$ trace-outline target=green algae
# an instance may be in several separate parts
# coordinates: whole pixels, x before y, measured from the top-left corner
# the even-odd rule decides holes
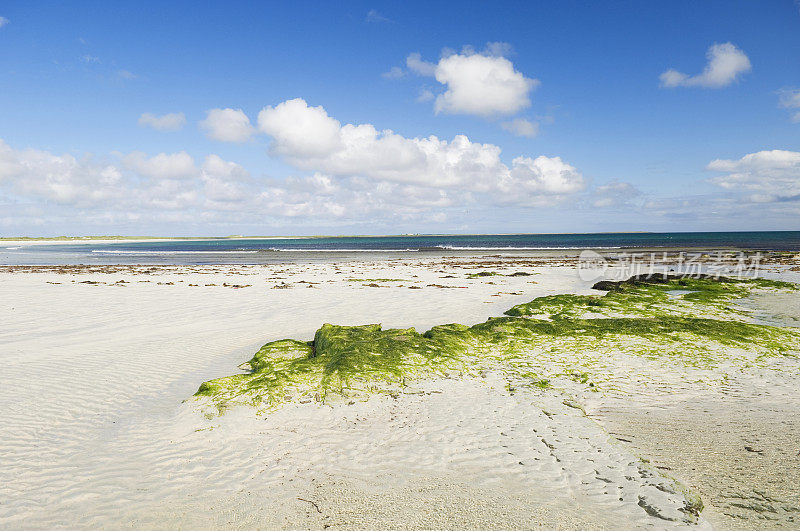
[[[323,390],[334,389],[341,393],[346,388],[354,388],[367,380],[374,385],[382,382],[403,384],[406,377],[434,371],[450,362],[454,362],[463,349],[456,348],[458,334],[442,332],[447,327],[438,327],[421,336],[414,328],[383,330],[380,325],[340,326],[325,324],[316,333],[314,340],[315,356],[323,365],[323,375],[320,383]]]
[[[497,276],[500,274],[499,273],[492,271],[485,271],[481,272],[468,274],[468,278],[477,278],[493,276]]]
[[[320,369],[314,360],[312,343],[293,340],[279,340],[265,345],[247,362],[243,366],[249,367],[252,372],[203,382],[195,396],[208,396],[216,399],[221,409],[227,401],[238,398],[253,405],[279,403],[285,396],[285,391],[292,387],[300,387],[304,384],[308,385],[320,375]]]
[[[731,301],[748,296],[752,291],[798,290],[796,285],[786,282],[763,279],[732,279],[724,277],[717,278],[704,276],[694,277],[657,276],[639,276],[620,282],[602,281],[595,284],[594,289],[608,291],[604,296],[580,295],[569,294],[540,297],[528,303],[518,305],[505,312],[506,315],[546,319],[570,319],[582,317],[653,317],[702,315],[707,317],[742,320],[747,317],[743,310],[731,307]],[[671,292],[687,292],[675,298]]]
[[[500,370],[509,380],[509,389],[521,386],[543,389],[551,387],[554,378],[565,378],[592,391],[612,383],[603,380],[603,375],[591,370],[607,353],[620,352],[653,360],[668,359],[688,367],[709,368],[730,360],[727,349],[744,349],[757,355],[753,363],[776,356],[795,356],[800,349],[800,330],[749,323],[743,313],[729,305],[754,291],[799,289],[793,284],[759,280],[659,278],[653,281],[636,277],[619,283],[598,283],[595,287],[608,291],[605,295],[558,295],[542,297],[507,310],[506,315],[469,327],[461,324],[439,325],[421,334],[414,329],[384,329],[378,324],[355,326],[322,325],[311,343],[287,339],[265,344],[243,367],[251,372],[208,381],[201,385],[195,396],[208,397],[221,412],[230,405],[247,404],[270,410],[288,401],[328,401],[337,397],[367,397],[377,393],[393,394],[418,378],[459,374],[479,375],[488,370]],[[541,375],[547,361],[560,366],[560,370]],[[668,293],[675,290],[688,291],[677,298]]]
[[[481,272],[468,274],[467,277],[471,279],[478,278],[495,276],[518,277],[524,277],[531,276],[539,273],[530,273],[519,271],[514,273],[508,274],[503,274],[493,271],[483,271]]]

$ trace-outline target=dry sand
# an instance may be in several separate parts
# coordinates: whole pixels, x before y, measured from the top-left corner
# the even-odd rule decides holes
[[[243,407],[209,420],[188,399],[203,380],[230,374],[264,342],[285,337],[309,339],[321,324],[383,323],[384,327],[428,327],[447,322],[474,324],[539,295],[590,291],[570,267],[488,257],[296,265],[241,266],[5,268],[0,274],[0,360],[4,382],[0,390],[0,525],[6,528],[81,527],[215,528],[224,527],[362,528],[377,527],[625,528],[682,526],[685,498],[665,472],[698,490],[709,508],[693,527],[776,524],[793,525],[798,503],[796,452],[798,388],[795,379],[773,374],[743,374],[733,394],[695,381],[704,374],[620,358],[603,361],[621,383],[610,392],[585,395],[565,381],[554,390],[512,392],[492,373],[476,379],[443,379],[418,382],[402,395],[340,405],[295,404],[263,417]],[[730,507],[733,492],[744,493],[748,505],[760,490],[776,509],[777,520],[765,520],[771,511]],[[529,273],[533,276],[467,278],[467,274],[485,270]],[[797,361],[787,360],[786,374],[796,378]],[[753,450],[733,451],[747,441]],[[735,420],[747,416],[746,427]]]

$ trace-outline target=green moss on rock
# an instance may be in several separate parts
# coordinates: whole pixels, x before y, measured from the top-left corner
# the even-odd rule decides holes
[[[790,283],[765,279],[734,279],[723,277],[716,278],[708,276],[684,277],[657,275],[641,275],[620,282],[602,281],[595,284],[592,288],[608,292],[602,296],[566,294],[540,297],[528,303],[518,305],[505,312],[506,315],[546,319],[571,319],[583,317],[641,317],[696,316],[742,320],[746,319],[745,313],[730,306],[731,301],[744,297],[755,291],[797,290],[797,286]]]
[[[669,358],[689,366],[711,366],[725,360],[725,348],[739,348],[756,352],[760,358],[800,352],[800,331],[754,324],[728,305],[755,290],[797,290],[796,285],[759,280],[661,278],[653,281],[636,277],[620,283],[600,283],[594,287],[608,291],[605,295],[557,295],[537,298],[529,303],[512,307],[505,315],[470,327],[458,324],[439,325],[420,335],[415,329],[384,329],[378,324],[355,326],[322,325],[310,343],[288,339],[266,343],[243,367],[251,372],[203,382],[195,396],[209,398],[220,411],[233,404],[249,404],[270,409],[288,401],[327,401],[333,396],[353,396],[395,392],[410,380],[450,372],[477,374],[485,370],[501,370],[521,386],[549,388],[551,380],[538,375],[542,355],[557,359],[562,352],[577,353],[589,360],[592,353],[615,351],[650,358]],[[565,367],[560,374],[596,390],[597,375],[588,374],[585,367]],[[669,293],[676,290],[681,294],[676,298]]]
[[[468,274],[468,278],[479,278],[484,277],[495,276],[499,275],[499,273],[492,271],[483,271],[481,272]]]

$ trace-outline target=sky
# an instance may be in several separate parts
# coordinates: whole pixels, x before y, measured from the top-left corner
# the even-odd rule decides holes
[[[453,2],[57,2],[4,0],[0,5],[0,236],[101,235],[261,235],[756,230],[800,230],[800,4],[792,0],[745,1]]]

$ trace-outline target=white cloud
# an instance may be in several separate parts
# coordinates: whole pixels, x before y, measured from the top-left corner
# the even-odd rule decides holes
[[[336,179],[318,172],[309,177],[291,178],[268,187],[259,198],[263,209],[272,214],[291,218],[321,216],[340,219],[356,216],[372,220],[408,219],[417,220],[443,216],[441,209],[446,209],[463,203],[469,199],[462,193],[440,190],[435,191],[425,187],[373,181],[356,177]]]
[[[57,155],[37,150],[15,150],[0,141],[0,195],[44,209],[51,225],[59,214],[68,219],[93,220],[105,227],[113,223],[149,223],[156,220],[173,223],[260,223],[291,218],[298,223],[346,223],[441,222],[467,209],[485,209],[498,204],[520,207],[547,207],[570,198],[578,198],[587,185],[578,170],[558,157],[517,157],[508,165],[501,160],[499,146],[474,142],[461,134],[448,141],[436,137],[410,138],[366,124],[342,124],[319,106],[314,108],[299,98],[263,108],[258,117],[258,129],[271,137],[270,152],[311,175],[277,180],[251,177],[245,169],[212,153],[199,162],[185,152],[148,154],[140,151],[111,154],[114,160],[109,164],[88,156]],[[202,124],[210,136],[231,142],[250,138],[256,130],[240,109],[212,109]],[[146,113],[139,119],[143,125],[158,127],[175,126],[181,120]]]
[[[255,133],[255,129],[251,124],[249,119],[245,113],[240,109],[224,108],[208,109],[206,118],[200,122],[200,126],[206,133],[209,138],[220,141],[227,142],[241,143],[246,141]]]
[[[780,97],[780,103],[781,107],[789,109],[800,109],[800,89],[796,88],[794,89],[783,89],[778,92]],[[793,122],[800,123],[800,111],[793,112],[791,119]]]
[[[104,212],[116,218],[127,215],[134,219],[143,216],[164,218],[163,211],[170,211],[170,216],[190,214],[197,219],[197,211],[211,213],[249,205],[254,211],[259,193],[246,171],[240,166],[212,154],[206,157],[201,167],[196,166],[193,159],[185,152],[163,153],[150,157],[142,152],[133,152],[126,155],[119,154],[119,164],[102,163],[89,156],[77,159],[71,155],[54,155],[49,152],[31,149],[15,150],[0,139],[0,183],[6,190],[6,196],[16,194],[30,201],[43,200],[67,207],[86,209],[99,213]]]
[[[754,202],[769,202],[793,199],[800,199],[800,152],[781,150],[771,150],[748,154],[738,160],[718,159],[711,162],[706,167],[710,170],[726,174],[711,179],[712,182],[728,190],[748,192],[750,200]]]
[[[403,78],[407,73],[401,68],[396,66],[392,66],[390,70],[381,74],[381,76],[387,79],[393,79],[391,80]]]
[[[326,111],[321,106],[309,107],[304,100],[298,98],[285,101],[274,107],[270,106],[264,108],[258,115],[258,124],[261,131],[273,137],[272,150],[279,155],[283,155],[296,160],[305,160],[317,157],[326,157],[343,147],[342,143],[340,123],[327,115]]]
[[[688,78],[688,76],[673,69],[671,69],[662,73],[659,78],[663,87],[675,87],[679,86],[685,82]]]
[[[540,155],[534,159],[527,157],[518,157],[513,160],[510,176],[512,178],[502,180],[499,184],[499,188],[506,194],[531,198],[548,201],[552,195],[563,197],[583,190],[586,186],[586,181],[576,168],[566,163],[559,157],[548,157]]]
[[[127,70],[121,70],[117,71],[117,76],[122,79],[128,80],[132,80],[137,78],[138,76],[135,74]]]
[[[5,26],[10,23],[9,19],[6,18],[2,16],[0,16],[0,28],[4,27]]]
[[[372,23],[385,23],[392,22],[392,20],[386,17],[376,10],[374,9],[370,9],[365,18],[365,22]]]
[[[85,63],[90,64],[95,63],[93,64],[98,64],[101,62],[99,58],[100,57],[89,55],[91,54],[86,54],[82,56],[81,55],[81,60]]]
[[[512,115],[530,106],[530,92],[538,86],[538,80],[528,78],[514,68],[514,64],[503,56],[511,52],[511,47],[506,43],[495,42],[488,45],[480,54],[470,47],[464,47],[461,53],[454,53],[446,50],[437,64],[424,61],[419,53],[412,53],[407,57],[406,62],[408,68],[419,75],[432,76],[440,83],[446,86],[446,91],[437,97],[435,103],[435,111],[453,114],[468,114],[486,117],[505,115]]]
[[[122,179],[122,174],[115,166],[95,162],[91,157],[77,159],[71,155],[56,156],[44,151],[29,149],[18,151],[13,149],[0,138],[0,182],[10,181],[18,193],[35,196],[60,204],[69,204],[83,206],[106,201],[119,195],[118,186]]]
[[[537,136],[539,132],[539,124],[522,118],[517,118],[510,121],[502,123],[501,127],[505,130],[515,135],[530,138]]]
[[[172,154],[162,153],[149,158],[145,153],[138,151],[134,151],[123,157],[122,161],[125,168],[132,170],[141,175],[156,179],[184,179],[196,176],[197,172],[193,159],[189,154],[184,151]]]
[[[484,55],[499,57],[506,57],[512,54],[513,48],[510,43],[502,42],[489,42],[486,46],[484,52],[483,50]]]
[[[408,138],[387,130],[380,131],[370,124],[343,124],[328,115],[322,106],[309,107],[303,99],[293,99],[263,110],[259,115],[259,128],[272,137],[270,151],[298,168],[340,177],[366,177],[376,181],[417,185],[424,187],[495,193],[506,203],[513,197],[521,204],[531,203],[531,195],[547,196],[548,201],[557,200],[556,196],[567,196],[582,189],[586,185],[578,171],[557,157],[515,158],[510,168],[500,160],[500,148],[494,145],[471,142],[465,135],[457,135],[449,142],[433,136],[422,138]]]
[[[262,223],[271,219],[293,219],[300,223],[343,220],[352,222],[406,219],[418,221],[446,216],[442,211],[470,200],[465,192],[437,190],[422,186],[375,181],[361,177],[338,178],[318,173],[305,177],[290,177],[281,181],[256,181],[239,165],[210,153],[199,167],[183,152],[150,156],[138,151],[119,156],[120,164],[103,164],[88,156],[78,160],[70,155],[57,155],[37,150],[15,150],[0,140],[0,195],[23,198],[28,210],[6,210],[16,221],[0,219],[0,224],[12,226],[21,224],[24,219],[29,226],[46,215],[49,224],[92,219],[104,226],[114,223],[149,222],[156,220],[173,223],[230,222]]]
[[[431,90],[426,88],[421,88],[416,99],[417,102],[425,102],[433,100],[435,98],[435,94]]]
[[[456,54],[442,59],[437,66],[435,76],[438,81],[447,86],[447,91],[436,98],[435,111],[456,114],[471,114],[481,116],[505,115],[514,114],[530,106],[529,93],[539,84],[537,80],[530,79],[514,69],[513,65],[508,59],[477,54],[471,55]]]
[[[690,86],[697,86],[709,88],[719,88],[729,85],[735,81],[743,74],[751,70],[750,60],[744,52],[731,43],[713,44],[706,53],[708,62],[702,73],[694,76],[690,76],[670,68],[661,74],[660,78],[662,86],[667,87]]]
[[[217,155],[213,154],[207,156],[201,169],[201,178],[204,184],[205,197],[210,201],[221,202],[233,202],[237,203],[244,200],[248,197],[247,181],[249,176],[248,172],[242,167],[234,162],[226,161]]]
[[[505,168],[499,160],[499,147],[488,145],[474,144],[460,134],[452,142],[442,141],[433,136],[426,138],[406,138],[389,130],[379,131],[371,124],[341,124],[320,107],[309,107],[303,99],[285,101],[274,107],[267,107],[259,115],[260,129],[272,137],[271,152],[281,156],[300,169],[317,171],[338,176],[362,176],[374,179],[434,186],[460,186],[473,177],[477,185],[486,172],[497,174]]]
[[[176,131],[180,129],[185,125],[186,121],[184,113],[168,113],[160,116],[149,112],[145,112],[140,117],[138,121],[138,126],[148,126],[161,131]]]
[[[406,59],[406,66],[412,71],[420,75],[427,76],[434,76],[436,71],[437,65],[433,63],[427,62],[421,59],[421,54],[416,52],[408,55]]]
[[[145,231],[164,226],[205,227],[330,227],[344,226],[395,227],[462,223],[466,211],[472,221],[486,215],[496,219],[495,204],[504,206],[504,220],[527,215],[522,209],[546,208],[568,199],[577,209],[625,207],[624,211],[647,216],[662,227],[695,227],[701,221],[721,230],[729,227],[789,227],[800,215],[800,152],[775,150],[753,153],[740,159],[712,161],[707,168],[724,174],[713,180],[727,191],[716,194],[635,201],[642,194],[630,183],[614,182],[591,188],[576,168],[558,157],[517,157],[507,165],[499,160],[500,149],[494,145],[473,143],[461,135],[448,142],[435,138],[406,138],[389,131],[377,132],[372,125],[341,125],[320,108],[321,119],[335,122],[337,141],[331,152],[296,161],[309,168],[316,164],[341,172],[314,171],[309,175],[276,180],[252,177],[242,166],[211,153],[197,162],[184,152],[149,155],[141,152],[112,155],[110,163],[92,156],[57,155],[37,149],[13,149],[0,139],[0,195],[4,200],[0,226],[18,233],[62,226],[67,230],[106,231],[113,227]],[[407,165],[391,170],[380,163],[385,156],[402,160],[410,154]],[[309,107],[301,101],[298,114]]]
[[[592,192],[592,199],[591,203],[594,207],[601,208],[628,206],[632,200],[641,196],[642,194],[640,190],[631,184],[626,182],[614,181],[610,183],[596,187]]]
[[[800,108],[800,89],[782,89],[779,93],[781,106],[788,108]]]

